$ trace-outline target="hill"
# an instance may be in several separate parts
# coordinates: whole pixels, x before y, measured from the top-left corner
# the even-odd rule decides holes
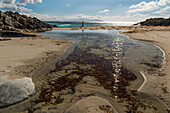
[[[25,32],[39,32],[49,30],[51,30],[53,26],[41,21],[38,19],[34,17],[34,18],[26,16],[27,15],[22,15],[17,12],[14,12],[10,11],[4,12],[0,11],[0,30],[16,31]]]

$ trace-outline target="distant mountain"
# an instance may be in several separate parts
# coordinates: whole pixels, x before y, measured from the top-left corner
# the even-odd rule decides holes
[[[149,19],[147,19],[147,20],[136,24],[134,25],[148,26],[170,26],[170,18],[167,19],[163,18],[153,18]]]
[[[33,31],[38,32],[42,31],[51,30],[53,26],[41,21],[38,19],[34,17],[35,18],[29,17],[28,17],[25,15],[21,15],[17,12],[13,13],[15,12],[10,11],[4,12],[0,11],[0,28],[1,30],[20,31],[29,32]]]

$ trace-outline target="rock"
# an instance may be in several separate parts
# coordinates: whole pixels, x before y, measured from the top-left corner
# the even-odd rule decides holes
[[[38,19],[34,17],[35,18],[28,17],[25,15],[21,15],[17,12],[13,13],[15,12],[10,11],[4,12],[0,11],[0,23],[2,30],[6,30],[17,31],[15,30],[16,28],[18,32],[18,29],[28,32],[35,31],[41,31],[52,30],[53,26],[41,21]]]
[[[36,35],[28,34],[22,33],[19,31],[0,31],[0,36],[3,37],[36,37]]]
[[[5,82],[0,84],[0,104],[2,104],[9,105],[14,104],[23,100],[29,97],[27,96],[29,95],[33,95],[35,92],[35,86],[32,81],[32,79],[28,77],[25,77],[21,79],[9,80]]]
[[[117,113],[117,112],[113,106],[106,100],[103,98],[95,96],[91,96],[87,97],[83,99],[80,100],[74,104],[69,108],[66,111],[66,113]]]
[[[134,25],[148,26],[170,26],[170,18],[166,19],[162,18],[153,18],[149,19],[147,19],[147,20],[136,24]]]

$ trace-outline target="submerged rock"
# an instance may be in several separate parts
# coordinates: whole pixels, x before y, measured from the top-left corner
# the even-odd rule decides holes
[[[23,100],[27,98],[28,98],[29,95],[33,95],[35,92],[35,86],[32,81],[32,79],[28,77],[25,77],[21,79],[9,80],[5,82],[0,84],[0,104],[2,104],[9,105],[14,104]]]

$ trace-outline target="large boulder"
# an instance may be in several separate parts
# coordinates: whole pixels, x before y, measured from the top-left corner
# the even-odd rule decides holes
[[[32,79],[28,77],[25,77],[21,79],[9,80],[5,82],[0,84],[0,104],[7,105],[15,104],[16,103],[28,98],[29,95],[33,95],[35,92],[35,86],[32,81]]]

